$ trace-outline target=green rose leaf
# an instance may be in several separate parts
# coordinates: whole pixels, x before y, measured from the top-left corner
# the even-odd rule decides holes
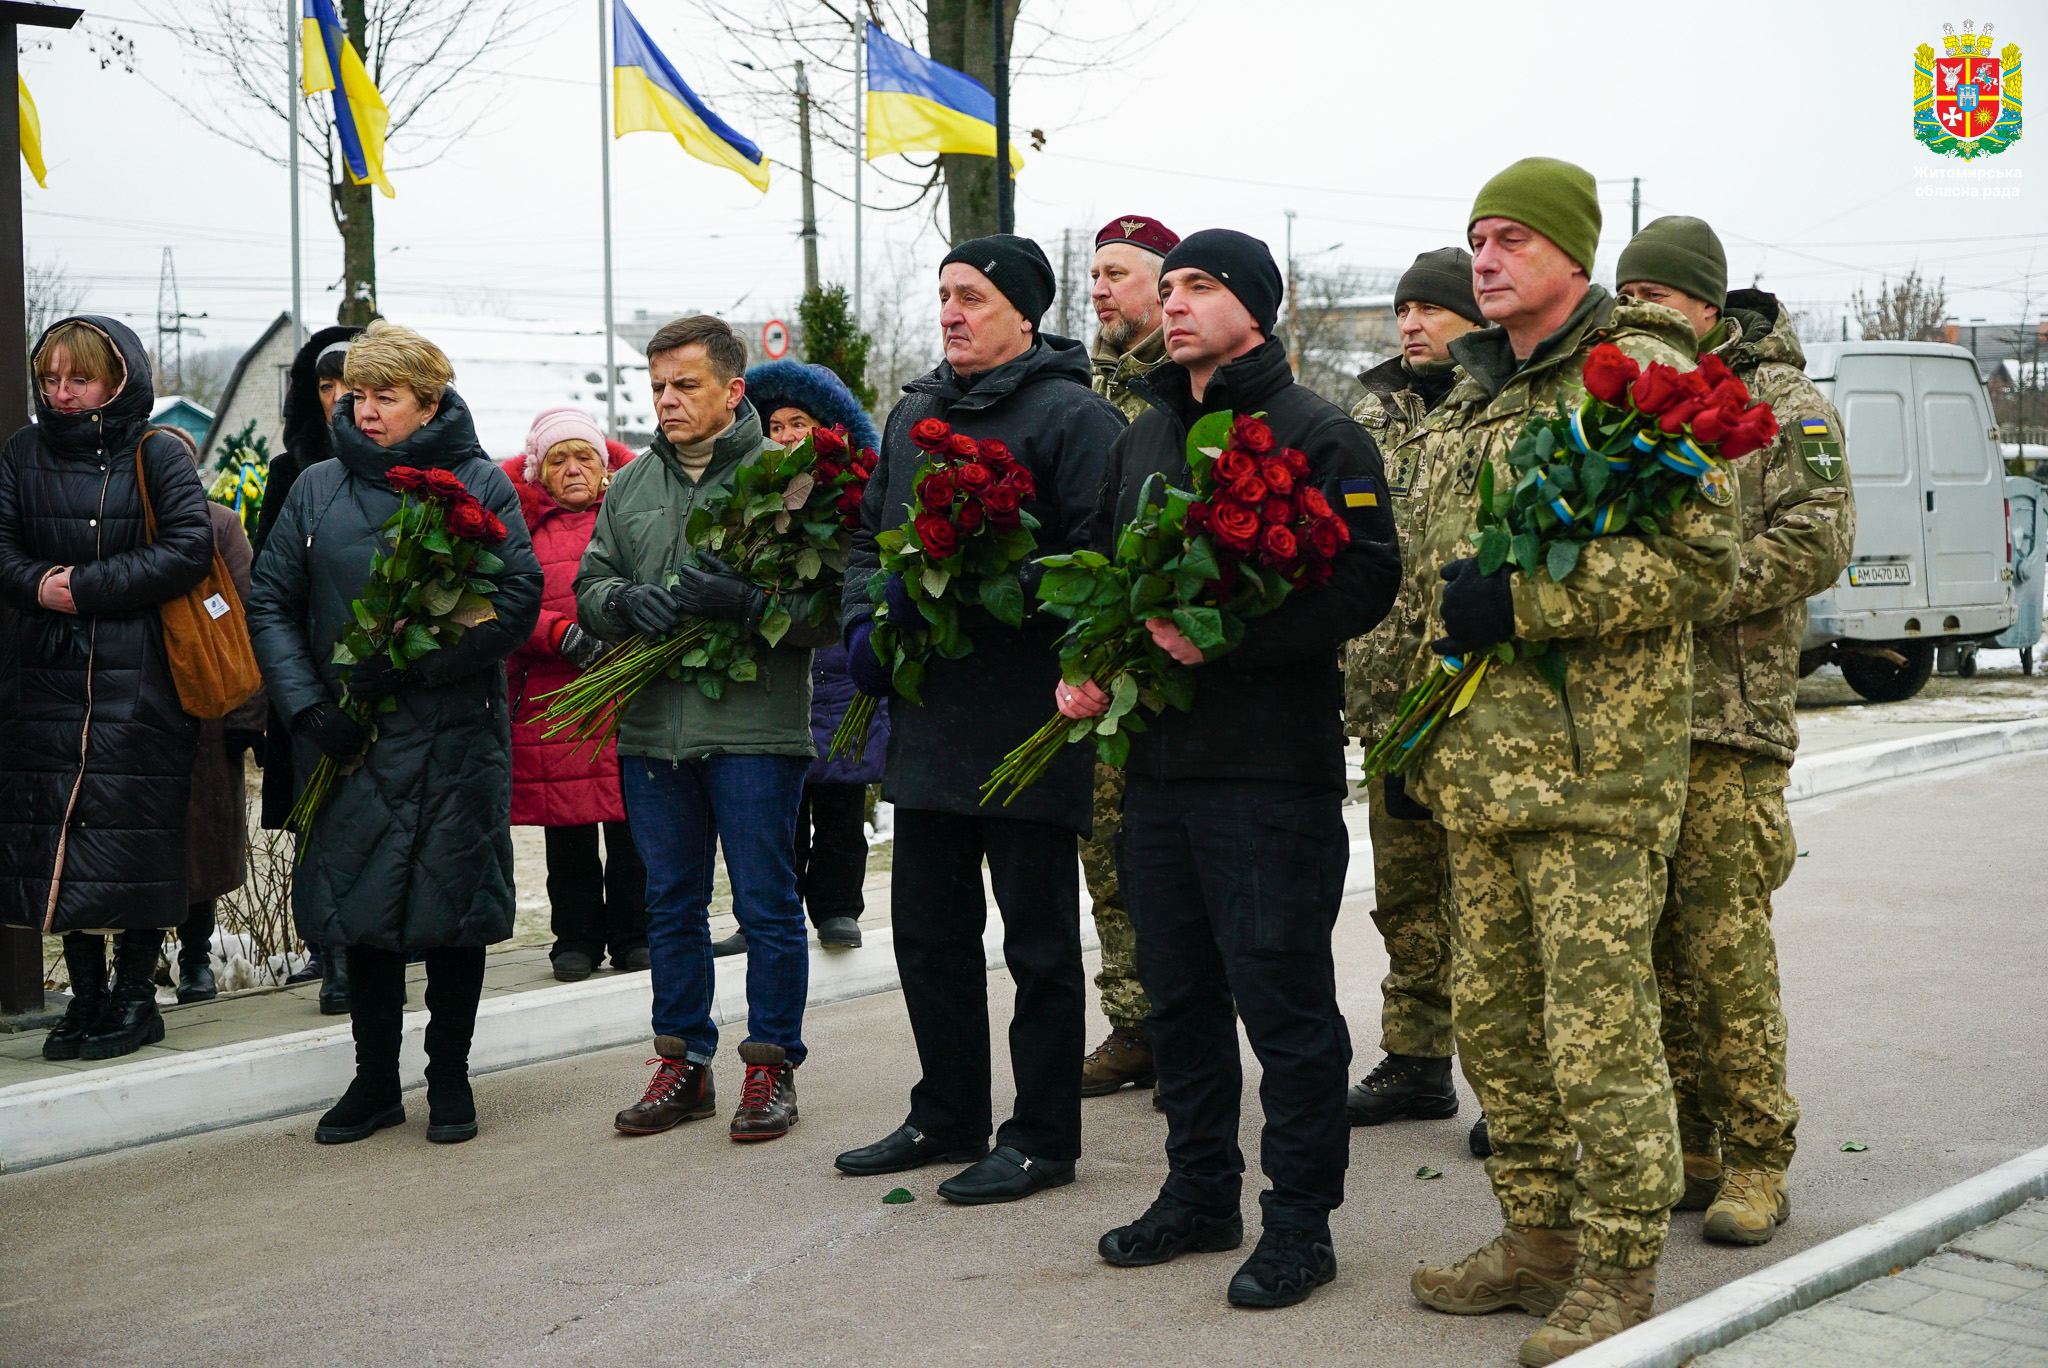
[[[926,594],[935,599],[943,596],[952,577],[950,571],[938,564],[927,564],[921,571],[920,582]]]
[[[1220,609],[1212,608],[1178,608],[1170,616],[1187,639],[1205,653],[1224,643],[1225,635]]]
[[[472,563],[472,568],[482,575],[495,575],[503,571],[505,564],[501,558],[489,551],[479,549]]]
[[[345,641],[339,641],[334,645],[331,663],[340,666],[351,666],[358,663],[358,658]]]
[[[406,628],[403,639],[403,652],[409,660],[418,658],[431,651],[440,649],[440,643],[428,627],[418,623],[411,623]]]
[[[1098,757],[1102,763],[1117,768],[1122,768],[1127,762],[1131,742],[1129,734],[1125,730],[1120,729],[1109,735],[1098,737],[1096,742]]]
[[[771,646],[778,645],[791,628],[792,620],[790,613],[779,603],[768,609],[763,615],[757,629],[764,640]]]
[[[1561,583],[1577,565],[1584,544],[1576,540],[1564,539],[1552,543],[1547,552],[1546,567],[1553,582]]]
[[[752,682],[757,678],[757,663],[750,655],[733,660],[727,667],[726,672],[727,676],[734,681],[743,683]]]
[[[1478,568],[1482,575],[1492,575],[1506,563],[1510,548],[1511,537],[1503,527],[1491,526],[1481,532],[1477,540],[1477,552]]]
[[[710,671],[702,671],[695,676],[695,680],[703,696],[715,701],[722,697],[725,681],[724,676]]]
[[[1539,562],[1539,539],[1534,532],[1525,532],[1512,537],[1510,553],[1514,561],[1525,573],[1534,575]]]
[[[978,589],[981,605],[999,621],[1013,628],[1021,625],[1026,605],[1021,584],[1014,575],[1005,574],[980,580]]]
[[[890,1190],[881,1200],[886,1204],[906,1204],[916,1201],[915,1197],[906,1189],[899,1187]]]

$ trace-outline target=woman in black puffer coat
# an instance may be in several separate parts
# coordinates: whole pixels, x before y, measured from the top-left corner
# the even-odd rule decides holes
[[[134,332],[108,317],[84,316],[53,325],[35,347],[37,423],[16,432],[0,450],[0,593],[11,608],[0,670],[0,921],[62,936],[74,995],[66,1015],[45,1040],[44,1054],[53,1059],[115,1057],[163,1037],[152,980],[164,928],[178,926],[187,915],[185,814],[200,722],[182,711],[165,653],[158,606],[200,584],[212,562],[215,541],[199,476],[184,446],[166,434],[145,435],[154,398],[148,358]],[[137,476],[138,451],[159,530],[146,542]],[[104,933],[119,932],[114,985],[109,990]]]

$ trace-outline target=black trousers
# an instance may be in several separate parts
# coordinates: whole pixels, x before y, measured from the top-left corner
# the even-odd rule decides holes
[[[1315,1231],[1342,1200],[1350,1137],[1344,1106],[1351,1052],[1347,1025],[1337,1006],[1331,944],[1348,858],[1348,838],[1336,790],[1300,784],[1219,780],[1164,781],[1129,777],[1118,849],[1122,888],[1136,939],[1137,974],[1154,1007],[1146,1020],[1168,1123],[1166,1194],[1193,1204],[1237,1208],[1245,1163],[1238,1142],[1242,1067],[1235,1020],[1240,1018],[1262,1071],[1262,1168],[1273,1186],[1260,1197],[1267,1228]]]
[[[211,941],[217,926],[215,900],[189,904],[186,919],[178,929],[180,946],[177,958],[181,965],[203,965],[209,961]]]
[[[912,1092],[909,1123],[928,1135],[971,1144],[988,1137],[992,1123],[987,977],[982,938],[987,913],[980,865],[986,856],[1004,929],[1004,955],[1016,989],[1008,1040],[1017,1102],[995,1139],[1035,1158],[1073,1160],[1081,1154],[1080,1059],[1084,1051],[1085,982],[1080,951],[1077,833],[1050,823],[897,809],[891,910],[894,946],[923,1076]]]
[[[599,823],[544,828],[547,886],[551,909],[551,929],[555,937],[551,957],[575,951],[587,955],[594,964],[602,961],[609,946],[614,967],[623,969],[628,952],[647,946],[646,872],[625,822],[603,822],[604,859],[599,858]]]
[[[796,832],[795,859],[799,892],[814,927],[835,916],[858,919],[864,911],[863,887],[868,849],[864,828],[866,785],[806,782]]]

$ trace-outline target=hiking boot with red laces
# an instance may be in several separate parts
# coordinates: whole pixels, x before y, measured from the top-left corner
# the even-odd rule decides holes
[[[639,1102],[617,1114],[614,1124],[621,1133],[639,1135],[661,1133],[684,1121],[711,1116],[717,1110],[710,1067],[687,1059],[685,1042],[675,1037],[657,1036],[655,1042],[658,1058],[647,1063],[660,1066]]]
[[[788,1062],[784,1047],[764,1042],[747,1042],[740,1045],[737,1053],[746,1067],[742,1096],[731,1123],[730,1136],[736,1142],[771,1140],[785,1135],[799,1119],[793,1080],[795,1065]]]

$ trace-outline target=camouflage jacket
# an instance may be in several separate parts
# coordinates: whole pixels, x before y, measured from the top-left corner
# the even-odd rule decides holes
[[[1164,345],[1162,324],[1144,338],[1128,353],[1118,353],[1105,347],[1099,331],[1091,347],[1092,389],[1122,410],[1127,421],[1134,421],[1150,407],[1145,400],[1128,389],[1130,381],[1151,371],[1168,360]]]
[[[1737,291],[1723,316],[1727,338],[1710,348],[1745,382],[1756,400],[1771,405],[1781,432],[1774,445],[1731,462],[1739,487],[1740,561],[1733,597],[1720,615],[1696,625],[1692,737],[1762,754],[1790,763],[1799,740],[1794,708],[1808,597],[1830,586],[1850,560],[1854,536],[1854,500],[1843,457],[1842,426],[1838,413],[1804,374],[1804,356],[1795,333],[1773,297],[1754,291]]]
[[[1516,573],[1511,578],[1517,636],[1527,641],[1556,640],[1568,661],[1562,697],[1528,662],[1493,668],[1464,712],[1446,722],[1422,759],[1409,787],[1447,830],[1468,833],[1563,830],[1618,837],[1668,854],[1675,845],[1688,776],[1693,621],[1719,615],[1730,596],[1737,567],[1734,511],[1700,498],[1687,499],[1664,534],[1596,537],[1563,583]],[[1671,310],[1620,301],[1596,286],[1568,321],[1517,367],[1501,328],[1487,328],[1457,338],[1451,350],[1466,374],[1423,423],[1424,460],[1433,474],[1404,566],[1412,590],[1429,605],[1420,639],[1442,637],[1439,569],[1454,558],[1473,556],[1477,479],[1483,462],[1493,462],[1496,486],[1510,488],[1515,477],[1505,454],[1529,421],[1581,401],[1585,357],[1598,342],[1611,341],[1637,360],[1690,369],[1697,345],[1688,325]],[[1425,646],[1410,666],[1408,683],[1433,661]]]
[[[1403,548],[1414,540],[1414,514],[1429,484],[1422,463],[1421,423],[1429,411],[1427,400],[1410,386],[1402,358],[1396,357],[1358,376],[1367,393],[1350,415],[1371,434],[1382,453],[1395,525]],[[1406,577],[1393,610],[1374,631],[1346,643],[1342,653],[1347,734],[1363,738],[1373,738],[1390,722],[1403,689],[1402,674],[1423,643],[1419,635],[1427,605]]]

